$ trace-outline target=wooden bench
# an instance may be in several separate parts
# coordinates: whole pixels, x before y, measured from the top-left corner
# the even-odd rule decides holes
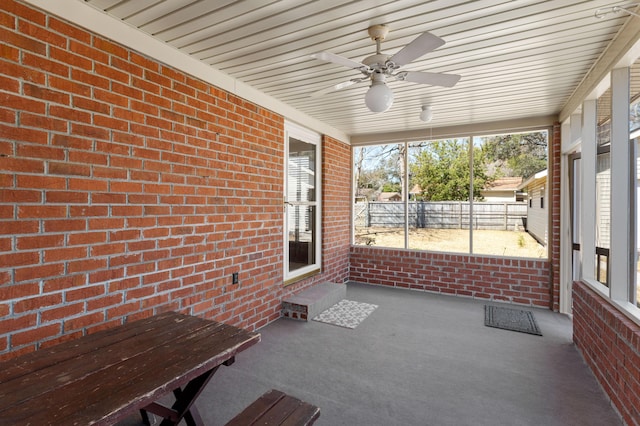
[[[270,390],[264,394],[246,408],[229,422],[225,426],[249,426],[253,425],[268,426],[304,426],[311,425],[317,420],[320,415],[320,409],[313,405],[286,394],[277,390]]]

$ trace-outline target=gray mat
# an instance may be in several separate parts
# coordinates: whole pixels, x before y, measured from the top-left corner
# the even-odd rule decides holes
[[[339,326],[347,328],[354,329],[378,307],[377,305],[357,302],[344,299],[339,302],[312,319],[316,321]]]
[[[520,332],[542,336],[542,334],[531,311],[486,305],[485,306],[485,326]]]

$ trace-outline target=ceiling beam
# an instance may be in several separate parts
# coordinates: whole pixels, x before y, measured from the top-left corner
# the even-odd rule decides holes
[[[463,125],[449,126],[433,128],[426,127],[418,130],[412,130],[400,132],[362,134],[351,136],[351,146],[419,141],[450,138],[488,135],[523,132],[543,129],[551,127],[556,122],[558,117],[555,114],[550,116],[530,117],[529,118]]]

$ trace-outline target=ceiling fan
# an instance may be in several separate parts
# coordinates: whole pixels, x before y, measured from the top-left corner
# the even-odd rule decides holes
[[[391,77],[397,80],[437,86],[452,87],[459,81],[461,75],[438,73],[399,70],[402,66],[445,44],[444,40],[428,32],[423,33],[395,54],[391,56],[381,53],[381,42],[388,36],[389,28],[385,25],[374,25],[368,28],[369,37],[376,42],[376,53],[358,62],[342,56],[328,52],[322,52],[310,55],[315,59],[333,63],[360,71],[364,77],[355,78],[338,84],[330,88],[321,90],[311,95],[315,97],[348,87],[354,84],[371,80],[371,85],[365,96],[365,103],[372,112],[383,112],[388,110],[393,102],[393,93],[386,84],[386,80]]]

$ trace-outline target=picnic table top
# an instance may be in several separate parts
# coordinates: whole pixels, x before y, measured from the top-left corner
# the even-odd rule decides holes
[[[222,364],[233,361],[236,354],[258,342],[261,335],[229,325],[173,312],[158,315],[92,334],[0,363],[0,424],[25,425],[67,424],[110,424],[149,404],[200,375]]]

